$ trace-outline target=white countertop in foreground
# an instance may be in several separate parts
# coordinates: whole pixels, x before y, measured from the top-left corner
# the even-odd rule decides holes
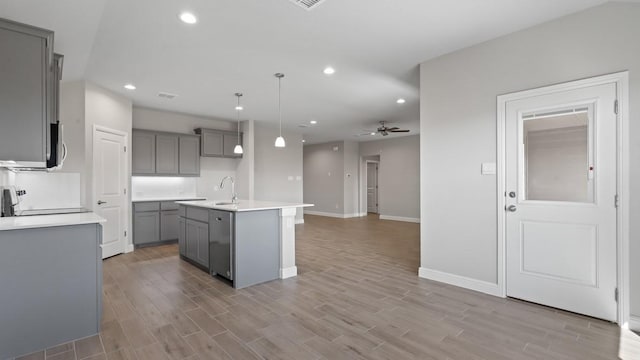
[[[206,198],[204,197],[192,197],[188,196],[184,197],[185,196],[181,197],[162,197],[136,198],[132,198],[132,202],[153,202],[174,201],[189,201],[202,200],[206,200]]]
[[[49,215],[26,216],[8,217],[4,217],[0,218],[0,231],[39,228],[64,226],[101,223],[105,222],[106,220],[94,213],[90,212],[86,213],[63,214]]]
[[[203,201],[177,201],[176,203],[181,205],[198,207],[212,209],[237,212],[250,211],[267,210],[287,208],[309,207],[315,205],[311,204],[293,203],[269,201],[245,200],[240,199],[236,205],[218,205],[219,202],[229,202],[228,200],[224,200],[211,201],[207,200]]]

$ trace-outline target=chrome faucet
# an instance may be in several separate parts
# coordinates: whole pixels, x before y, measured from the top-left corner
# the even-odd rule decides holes
[[[235,191],[235,182],[233,177],[231,176],[225,176],[222,180],[219,187],[221,188],[219,189],[224,189],[224,185],[226,180],[228,179],[231,181],[232,191],[232,203],[236,204],[238,201],[238,197],[236,192]]]

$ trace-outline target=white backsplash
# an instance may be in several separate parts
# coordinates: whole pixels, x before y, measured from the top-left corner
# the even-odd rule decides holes
[[[135,199],[171,198],[184,197],[196,197],[197,182],[197,178],[181,177],[156,177],[134,176],[132,178],[132,198]]]
[[[76,208],[81,207],[81,197],[80,173],[62,173],[54,172],[50,173],[42,172],[19,172],[15,174],[14,185],[19,189],[26,190],[26,195],[21,197],[19,206],[20,210],[41,209],[66,208]]]

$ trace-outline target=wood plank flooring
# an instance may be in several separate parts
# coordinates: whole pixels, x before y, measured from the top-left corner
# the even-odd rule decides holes
[[[101,334],[19,358],[24,359],[140,359],[166,360],[190,359],[452,359],[640,359],[640,338],[632,332],[622,331],[614,324],[520,301],[498,298],[418,278],[416,274],[419,264],[419,224],[379,221],[373,216],[345,220],[305,215],[306,224],[297,226],[297,255],[299,277],[236,290],[178,259],[176,245],[141,249],[129,254],[114,257],[104,262],[104,314]]]

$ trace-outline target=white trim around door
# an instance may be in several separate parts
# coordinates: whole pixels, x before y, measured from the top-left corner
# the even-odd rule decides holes
[[[628,71],[616,73],[550,86],[498,96],[497,101],[497,175],[498,247],[497,251],[498,259],[498,282],[499,296],[506,297],[506,214],[505,210],[506,154],[506,106],[507,102],[548,94],[607,84],[615,84],[617,93],[617,104],[612,106],[617,106],[617,193],[618,197],[617,220],[617,271],[618,305],[617,317],[618,323],[621,327],[628,327],[630,319],[629,305],[630,301],[629,266],[629,208],[630,204],[629,189],[630,179],[629,168],[629,76]]]

